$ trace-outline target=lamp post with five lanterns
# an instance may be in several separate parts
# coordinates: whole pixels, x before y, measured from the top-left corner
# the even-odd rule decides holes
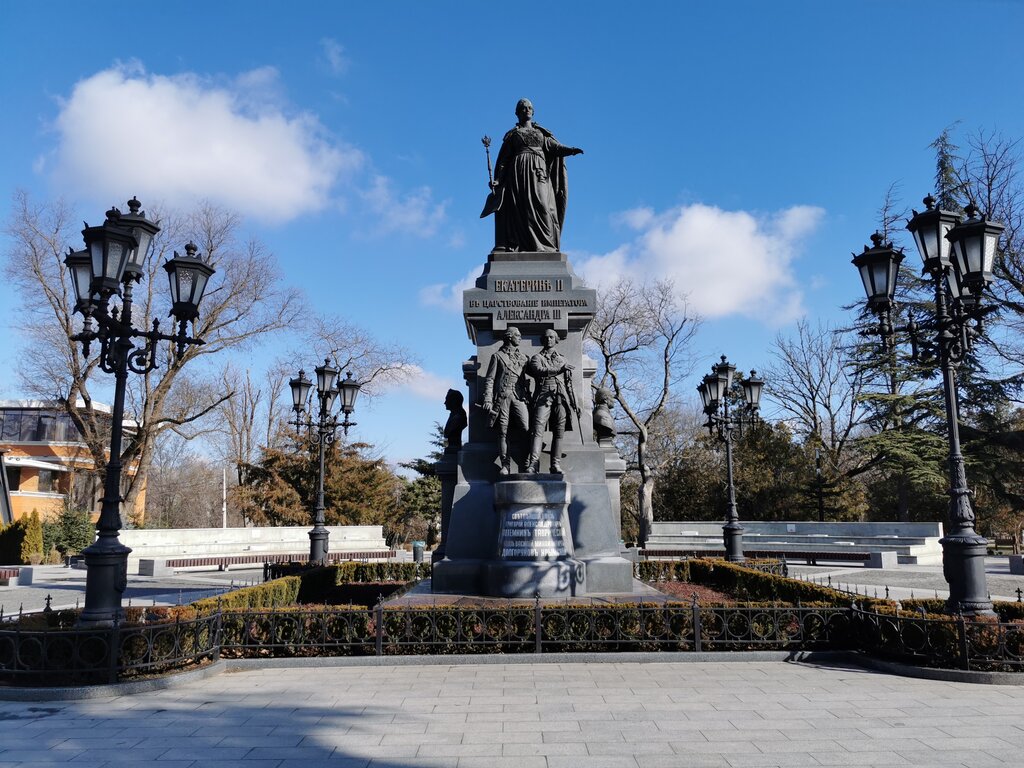
[[[64,261],[69,270],[76,301],[75,312],[84,316],[83,330],[70,339],[81,344],[87,357],[93,342],[100,343],[98,366],[115,377],[110,443],[96,541],[82,552],[87,568],[85,606],[78,623],[87,626],[109,626],[120,618],[122,594],[126,586],[129,548],[119,541],[122,467],[121,454],[126,386],[129,371],[143,375],[158,368],[156,357],[158,341],[170,341],[178,358],[189,345],[203,344],[203,340],[188,336],[187,324],[195,320],[210,277],[216,270],[200,258],[193,242],[185,246],[186,256],[175,255],[163,265],[168,274],[172,305],[170,313],[179,325],[174,334],[161,333],[159,320],[154,319],[150,331],[136,328],[133,321],[133,285],[141,281],[150,244],[161,227],[146,217],[137,198],[128,201],[129,214],[123,214],[116,208],[109,209],[104,224],[83,229],[86,250],[69,252]],[[120,309],[110,301],[115,295],[120,297]]]
[[[741,382],[743,405],[738,412],[731,412],[731,403],[736,400],[733,385],[736,368],[723,354],[719,363],[712,366],[712,373],[704,378],[698,389],[707,419],[706,425],[710,433],[724,443],[726,450],[727,484],[728,499],[726,521],[723,527],[723,537],[727,562],[744,562],[742,538],[744,529],[739,522],[734,485],[732,447],[734,429],[742,433],[744,426],[754,424],[758,419],[757,413],[764,384],[754,371]]]
[[[319,407],[316,420],[313,420],[312,406],[306,406],[313,383],[300,368],[297,377],[289,381],[292,395],[295,418],[293,424],[300,436],[302,427],[306,428],[308,440],[318,447],[317,495],[313,513],[313,528],[310,532],[310,562],[326,566],[328,559],[328,546],[329,532],[325,526],[324,475],[326,446],[334,442],[336,428],[342,427],[346,436],[350,427],[357,425],[348,418],[354,411],[356,399],[361,387],[360,383],[352,379],[352,372],[348,372],[345,379],[338,381],[339,369],[331,365],[330,359],[325,359],[323,365],[314,368],[316,379],[316,393]],[[332,413],[335,401],[341,395],[341,410],[345,419],[339,424],[336,415]]]
[[[955,212],[935,208],[936,200],[929,195],[924,199],[925,211],[914,213],[907,226],[914,239],[934,291],[933,315],[919,325],[911,314],[907,326],[897,329],[893,324],[895,287],[903,254],[877,232],[872,236],[872,245],[852,258],[864,285],[868,307],[880,320],[873,332],[880,336],[886,348],[893,348],[896,330],[906,331],[910,337],[913,358],[918,358],[918,333],[932,332],[942,378],[949,450],[948,466],[949,478],[948,530],[940,542],[943,548],[943,574],[949,586],[948,612],[973,615],[994,613],[987,589],[984,564],[988,541],[974,530],[975,519],[960,446],[956,370],[980,334],[983,317],[995,308],[981,306],[985,289],[993,281],[993,269],[1003,225],[988,220],[971,202],[964,210],[965,219]]]

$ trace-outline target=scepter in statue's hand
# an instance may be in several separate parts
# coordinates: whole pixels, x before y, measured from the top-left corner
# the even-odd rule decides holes
[[[492,166],[489,152],[489,148],[491,143],[491,138],[485,135],[481,140],[484,146],[487,160],[488,184],[490,190],[484,206],[479,218],[483,218],[499,210],[502,202],[503,195],[503,191],[493,177]]]

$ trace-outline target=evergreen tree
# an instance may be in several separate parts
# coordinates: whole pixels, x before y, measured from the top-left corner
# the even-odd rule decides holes
[[[25,563],[42,562],[44,555],[44,547],[42,525],[38,511],[34,509],[24,522],[25,536],[21,545],[21,562]]]

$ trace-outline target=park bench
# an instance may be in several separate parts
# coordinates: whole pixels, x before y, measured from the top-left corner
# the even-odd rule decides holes
[[[0,568],[0,586],[17,586],[19,583],[20,568]]]

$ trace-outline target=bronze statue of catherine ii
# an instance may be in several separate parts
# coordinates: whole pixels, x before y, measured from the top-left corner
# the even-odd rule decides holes
[[[492,188],[494,207],[485,208],[484,216],[493,210],[495,217],[495,251],[550,252],[559,250],[567,196],[565,157],[584,153],[582,149],[561,145],[549,131],[533,122],[533,106],[529,100],[521,98],[516,107],[517,125],[506,133],[497,157]]]

